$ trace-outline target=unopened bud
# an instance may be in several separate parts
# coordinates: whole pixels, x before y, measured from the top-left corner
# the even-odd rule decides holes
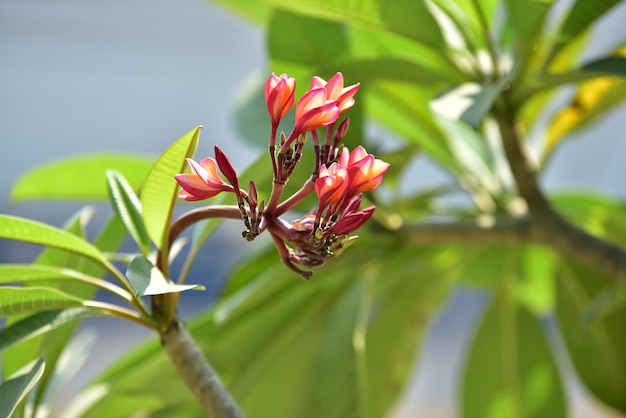
[[[250,181],[249,184],[248,194],[248,198],[250,202],[250,204],[255,205],[257,205],[258,201],[258,196],[257,189],[253,181]]]
[[[334,144],[335,146],[344,138],[347,133],[349,126],[349,117],[345,117],[340,123],[335,133],[334,140]]]
[[[236,172],[230,160],[222,150],[217,146],[215,146],[215,154],[216,162],[220,170],[233,187],[237,190],[238,188],[238,180]]]

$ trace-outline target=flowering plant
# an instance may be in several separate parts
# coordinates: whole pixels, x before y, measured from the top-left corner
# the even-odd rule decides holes
[[[178,195],[181,200],[196,201],[211,198],[222,192],[234,193],[238,207],[225,208],[220,206],[217,216],[242,219],[246,228],[241,235],[250,241],[263,232],[268,231],[285,265],[305,278],[311,277],[311,271],[299,267],[309,268],[321,265],[328,259],[336,255],[357,237],[352,234],[372,216],[374,205],[361,209],[362,194],[378,187],[390,164],[375,158],[360,145],[351,152],[340,144],[349,129],[349,117],[338,121],[342,114],[352,106],[360,84],[344,87],[343,74],[337,73],[327,82],[319,77],[313,77],[310,90],[297,101],[295,123],[290,134],[278,133],[279,124],[294,103],[296,80],[285,74],[270,76],[265,84],[265,98],[271,121],[269,149],[273,172],[273,187],[267,204],[259,200],[256,183],[251,179],[246,190],[240,188],[238,175],[230,160],[219,147],[215,146],[215,159],[207,157],[197,161],[186,158],[192,173],[175,175],[182,189]],[[312,138],[315,161],[311,176],[299,190],[283,200],[284,187],[300,160],[309,134]],[[280,218],[314,191],[320,204],[300,219],[287,222]],[[180,218],[174,226],[174,231],[178,232],[191,221],[216,216],[216,209],[209,206]],[[218,168],[226,179],[226,183],[219,175]]]
[[[178,138],[156,161],[99,155],[51,164],[26,174],[13,189],[12,199],[109,199],[116,214],[89,240],[86,228],[91,212],[84,209],[61,229],[16,216],[0,215],[0,237],[46,247],[32,264],[0,264],[1,357],[0,416],[45,418],[67,365],[78,367],[86,350],[75,324],[92,315],[126,319],[154,331],[157,336],[131,352],[85,390],[74,405],[56,416],[100,416],[180,416],[243,417],[302,418],[359,418],[441,414],[467,417],[514,416],[561,418],[582,413],[577,405],[589,397],[584,413],[626,412],[626,341],[622,336],[626,323],[626,206],[620,189],[603,182],[600,190],[558,192],[549,178],[569,161],[588,180],[614,171],[620,128],[606,136],[592,126],[626,101],[626,63],[623,34],[609,30],[600,44],[590,31],[607,28],[624,3],[614,0],[528,1],[334,1],[284,1],[217,2],[265,25],[269,62],[290,72],[261,80],[237,113],[242,134],[259,139],[255,109],[269,114],[269,159],[239,173],[219,147],[211,157],[194,159],[200,128]],[[181,292],[200,287],[186,280],[214,277],[211,269],[190,268],[217,224],[225,218],[243,221],[245,241],[269,235],[274,245],[238,260],[216,303],[192,319],[180,320]],[[369,153],[350,134],[363,127],[390,140],[381,161]],[[341,67],[347,77],[364,83],[344,86],[343,76],[313,77],[307,91],[296,95],[296,82],[331,69]],[[596,138],[576,144],[590,153],[578,162],[560,152],[574,135]],[[447,381],[437,393],[421,384],[433,370]],[[430,333],[424,368],[416,375],[412,366]],[[189,210],[180,200],[196,202],[213,199],[173,220],[174,209]],[[126,235],[137,244],[130,253],[119,250]],[[385,176],[385,200],[372,192]],[[569,393],[573,375],[586,390]],[[285,128],[285,117],[293,108],[294,124]],[[374,214],[375,203],[376,228],[362,227]],[[454,320],[432,322],[443,311]],[[294,280],[294,272],[307,279],[317,269],[315,280]],[[603,167],[592,166],[593,156],[602,156]],[[194,224],[190,239],[180,233]],[[185,258],[180,269],[171,260]]]
[[[241,187],[239,176],[228,156],[216,145],[214,157],[206,157],[197,161],[192,158],[199,136],[199,127],[173,143],[155,162],[142,184],[139,198],[128,181],[118,170],[106,170],[108,193],[119,222],[136,242],[139,252],[130,258],[114,253],[104,253],[119,246],[115,223],[106,227],[103,234],[113,240],[94,245],[79,237],[53,227],[16,217],[0,215],[0,237],[46,245],[61,252],[70,251],[89,261],[69,261],[63,256],[44,255],[41,263],[30,265],[0,265],[0,279],[5,281],[75,280],[92,287],[92,291],[75,293],[51,287],[0,287],[0,313],[4,315],[34,314],[4,328],[0,332],[5,338],[5,347],[16,345],[54,323],[55,327],[83,316],[108,315],[133,321],[158,332],[163,345],[176,368],[207,413],[219,417],[241,417],[242,413],[205,358],[191,339],[177,313],[181,292],[202,286],[185,283],[187,273],[181,272],[177,281],[171,277],[170,263],[181,233],[191,225],[208,218],[242,219],[245,229],[241,235],[249,242],[266,231],[270,234],[282,262],[290,269],[307,279],[312,275],[311,269],[342,252],[357,237],[352,234],[372,216],[374,206],[361,208],[362,194],[378,187],[390,165],[369,154],[361,145],[351,151],[341,143],[349,128],[349,118],[341,115],[352,106],[360,84],[343,87],[343,75],[339,72],[327,82],[317,76],[313,78],[310,89],[296,103],[294,126],[288,135],[277,130],[294,103],[296,80],[284,74],[270,76],[265,84],[265,99],[271,122],[269,149],[273,179],[268,201],[261,200],[254,179],[248,181],[246,189]],[[311,175],[295,193],[285,198],[285,186],[305,152],[315,153]],[[172,222],[172,210],[176,199],[193,202],[214,198],[222,193],[235,195],[236,205],[214,204],[190,210]],[[284,220],[308,195],[317,195],[318,204],[300,218],[290,221]],[[104,289],[131,306],[130,308],[93,299],[97,288]],[[35,382],[44,374],[44,359],[32,364],[29,373],[14,378]],[[13,393],[10,403],[11,411],[28,391],[26,387]],[[127,262],[126,272],[120,271],[113,261]],[[312,151],[307,151],[305,144],[310,135],[313,143]],[[102,279],[106,273],[116,279],[115,284]],[[189,263],[198,249],[197,245],[188,256]],[[151,306],[146,305],[144,297],[150,298]]]

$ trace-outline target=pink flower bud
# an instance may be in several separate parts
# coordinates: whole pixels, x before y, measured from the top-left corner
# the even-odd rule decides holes
[[[338,72],[328,82],[317,76],[313,76],[311,84],[311,89],[325,87],[328,91],[328,100],[337,100],[337,105],[341,113],[353,106],[355,102],[354,96],[360,87],[360,83],[355,84],[344,88],[344,81],[342,73]]]
[[[360,227],[369,220],[375,210],[375,206],[371,206],[360,211],[350,213],[338,220],[332,227],[330,232],[339,235],[347,235],[353,232]]]
[[[186,174],[179,174],[175,176],[176,181],[180,184],[183,189],[179,193],[179,198],[183,200],[192,201],[202,200],[213,197],[223,191],[228,191],[233,192],[234,188],[230,185],[224,182],[217,172],[217,166],[215,160],[208,157],[197,162],[188,158],[187,161],[192,170],[192,173]]]
[[[272,120],[272,123],[277,126],[282,117],[289,111],[293,104],[294,100],[296,82],[294,78],[290,77],[284,73],[279,77],[272,73],[265,84],[264,90],[264,94],[269,114]]]
[[[305,132],[311,131],[323,126],[326,126],[335,122],[340,112],[336,100],[327,100],[327,92],[325,88],[317,88],[309,91],[299,100],[296,106],[295,126],[290,137],[296,137]]]
[[[214,148],[216,162],[221,172],[235,189],[238,189],[238,179],[236,171],[233,166],[231,161],[225,153],[216,145]]]
[[[322,166],[320,169],[319,176],[314,185],[319,200],[320,206],[322,208],[337,202],[342,199],[348,185],[347,178],[347,170],[343,169],[338,164],[334,163],[329,167]]]
[[[382,160],[376,159],[372,154],[368,154],[362,146],[357,146],[350,154],[347,170],[350,184],[348,194],[353,195],[372,190],[378,187],[382,181],[382,177],[388,169],[390,165]]]

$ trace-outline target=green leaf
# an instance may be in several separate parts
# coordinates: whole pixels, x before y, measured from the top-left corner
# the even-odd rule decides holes
[[[217,4],[225,8],[230,9],[239,15],[244,17],[250,21],[265,26],[269,20],[273,9],[265,1],[261,0],[211,0],[208,2]]]
[[[462,416],[467,418],[534,417],[566,417],[566,409],[563,390],[559,375],[541,324],[529,312],[505,295],[499,295],[494,300],[482,320],[470,348],[463,381]]]
[[[590,303],[589,306],[584,314],[584,321],[592,323],[603,319],[611,315],[626,305],[626,285],[622,282],[617,282],[607,286],[604,290],[598,293]]]
[[[3,351],[9,347],[36,336],[50,331],[66,323],[95,315],[95,312],[88,308],[81,307],[77,308],[71,308],[39,312],[4,327],[0,332],[0,351]]]
[[[481,85],[473,82],[466,83],[447,92],[431,102],[431,107],[441,115],[450,119],[457,120],[461,120],[469,124],[472,128],[477,128],[481,123],[506,85],[510,82],[514,75],[513,72],[506,75],[494,83]]]
[[[11,417],[16,407],[19,403],[30,391],[36,384],[42,375],[45,367],[43,359],[37,359],[29,370],[23,370],[0,384],[0,417],[7,418]]]
[[[283,2],[279,0],[266,0],[266,3],[298,13],[365,27],[369,27],[388,32],[397,34],[415,41],[439,48],[444,46],[444,41],[439,26],[422,0],[406,2],[387,2],[383,0],[364,0],[357,2],[348,2],[341,0],[295,0],[288,2]]]
[[[133,188],[138,188],[141,184],[152,163],[152,159],[142,156],[136,156],[125,154],[105,154],[99,153],[95,155],[88,155],[68,158],[40,166],[28,172],[18,179],[12,190],[11,199],[14,202],[39,199],[62,200],[69,199],[90,199],[105,200],[107,196],[107,189],[104,179],[106,169],[116,169],[126,177]]]
[[[614,280],[599,273],[578,262],[570,260],[562,262],[557,281],[557,311],[561,332],[574,367],[585,386],[595,397],[616,409],[626,413],[626,399],[623,395],[626,391],[626,341],[623,330],[626,326],[626,305],[622,304],[603,317],[591,322],[584,320],[588,310],[599,296],[614,284]]]
[[[560,29],[557,35],[558,37],[553,48],[552,57],[573,38],[584,32],[588,27],[598,21],[599,18],[613,7],[620,3],[620,0],[596,0],[592,1],[584,0],[576,0]]]
[[[622,201],[611,197],[598,194],[584,193],[563,193],[550,197],[550,202],[567,220],[593,234],[602,237],[626,247],[626,204]]]
[[[445,167],[453,171],[457,168],[457,163],[446,143],[444,136],[434,120],[428,104],[434,97],[434,91],[407,83],[384,81],[375,81],[368,88],[367,94],[364,99],[368,112],[377,120],[408,141],[419,144],[427,153]]]
[[[137,196],[128,182],[121,173],[115,170],[107,170],[106,175],[110,198],[114,209],[117,215],[125,226],[131,236],[135,240],[143,255],[147,255],[150,249],[150,237],[149,237],[141,216],[141,204]]]
[[[269,26],[268,39],[268,46],[273,65],[279,68],[283,65],[303,67],[317,67],[323,64],[346,56],[348,48],[345,29],[339,23],[308,16],[304,16],[291,12],[278,9],[273,15]],[[299,81],[298,90],[298,97],[309,89],[311,80],[302,80],[298,73],[289,72]],[[287,32],[291,36],[284,36]],[[281,68],[280,72],[286,71]]]
[[[536,90],[542,90],[556,87],[571,83],[579,83],[584,81],[591,80],[601,77],[606,76],[626,77],[626,57],[616,56],[610,56],[586,63],[578,69],[568,72],[549,74],[543,75],[535,82],[536,86]]]
[[[549,10],[553,2],[552,0],[507,0],[503,2],[507,12],[508,21],[515,31],[519,40],[519,45],[527,48],[534,49],[535,40],[541,36],[544,21]]]
[[[452,2],[445,0],[434,0],[435,4],[450,18],[462,36],[469,50],[488,47],[486,34],[492,33],[493,29],[487,26],[494,21],[495,13],[499,5],[499,0],[456,0]]]
[[[143,210],[143,220],[150,237],[159,249],[167,245],[169,225],[171,219],[173,207],[177,196],[178,184],[173,177],[185,170],[185,157],[191,157],[195,151],[199,137],[200,127],[196,127],[173,143],[157,160],[152,167],[143,184],[140,199]]]
[[[458,261],[454,252],[438,250],[423,251],[418,258],[414,252],[401,252],[396,246],[382,248],[364,236],[356,244],[327,266],[317,270],[314,279],[305,282],[286,270],[271,247],[240,267],[229,290],[229,297],[209,313],[192,322],[190,328],[195,340],[221,375],[225,383],[250,417],[333,417],[350,418],[361,416],[361,411],[370,410],[370,416],[383,416],[395,403],[411,372],[410,364],[415,358],[416,349],[428,328],[428,321],[442,304],[452,287]],[[102,416],[106,413],[127,416],[141,408],[146,411],[193,416],[201,413],[157,344],[153,342],[141,348],[108,371],[101,381],[115,381],[112,391],[85,416],[89,417]],[[130,405],[126,400],[140,395],[145,403]],[[363,252],[352,251],[360,245]]]
[[[80,299],[55,289],[43,287],[29,287],[25,288],[13,287],[0,287],[0,316],[9,316],[27,314],[35,312],[53,310],[71,307],[81,306],[84,301]]]
[[[342,25],[346,33],[348,52],[351,61],[370,61],[390,59],[396,59],[413,63],[420,68],[424,69],[429,76],[436,73],[440,79],[448,80],[456,84],[462,82],[466,76],[445,56],[441,55],[440,51],[436,51],[428,47],[392,33],[364,27]],[[328,68],[327,71],[345,71],[341,63],[335,69]],[[358,69],[367,72],[368,68],[362,68]],[[414,77],[421,77],[421,74],[413,74]],[[343,56],[338,62],[344,61]],[[332,64],[325,64],[326,68]]]
[[[169,282],[155,266],[146,258],[142,256],[135,256],[129,264],[126,273],[128,278],[135,290],[138,297],[149,295],[153,295],[180,292],[192,289],[203,290],[204,288],[199,285],[180,285]]]
[[[0,238],[10,239],[53,247],[85,256],[103,264],[108,263],[101,252],[94,246],[88,242],[70,233],[42,223],[8,215],[0,215]]]
[[[78,280],[80,281],[89,276],[77,271],[69,269],[43,265],[19,264],[0,264],[0,284],[23,282],[65,280]]]

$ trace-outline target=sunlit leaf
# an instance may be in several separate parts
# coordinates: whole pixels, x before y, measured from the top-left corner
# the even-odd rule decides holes
[[[115,170],[107,170],[106,173],[107,184],[112,205],[117,215],[123,223],[131,236],[135,241],[144,255],[147,255],[150,249],[150,237],[149,237],[141,216],[141,204],[133,189],[121,173]]]
[[[319,0],[296,0],[288,2],[282,2],[278,0],[266,0],[267,3],[299,13],[362,26],[375,28],[380,30],[398,34],[407,38],[436,47],[443,47],[443,38],[439,27],[426,6],[424,1],[420,0],[409,2],[387,2],[379,0],[365,0],[357,2],[346,2],[342,0],[323,1]]]
[[[18,179],[12,190],[11,200],[15,202],[38,199],[48,199],[52,200],[67,199],[88,199],[107,200],[107,190],[105,180],[105,170],[110,169],[115,169],[124,175],[133,188],[137,189],[141,184],[152,163],[151,159],[144,156],[136,156],[125,154],[107,154],[99,153],[95,155],[91,155],[72,157],[40,166],[28,172]]]
[[[88,242],[74,235],[55,227],[38,222],[8,215],[0,215],[0,238],[12,239],[31,243],[53,247],[85,256],[101,263],[106,263],[106,260],[100,251],[94,246]]]
[[[142,187],[140,198],[144,223],[150,237],[159,249],[168,241],[167,233],[174,205],[179,187],[174,178],[175,175],[183,172],[185,167],[185,158],[193,156],[198,142],[200,127],[196,127],[173,143],[155,162],[147,176]]]
[[[136,292],[136,296],[154,295],[178,292],[194,289],[203,290],[204,288],[199,285],[180,285],[169,282],[155,266],[147,259],[141,256],[136,256],[129,264],[126,273],[129,280],[133,286]]]
[[[0,287],[0,316],[9,316],[27,314],[35,312],[81,306],[83,301],[80,299],[55,289],[40,287],[29,287],[25,288],[17,287]]]
[[[557,368],[544,332],[539,321],[509,296],[500,295],[495,298],[482,320],[470,348],[464,375],[462,406],[462,417],[471,418],[532,417],[566,417],[566,408],[563,390]]]
[[[0,417],[11,417],[16,407],[19,403],[30,391],[36,384],[40,378],[44,370],[44,363],[43,359],[37,359],[30,368],[19,372],[0,384]]]
[[[210,0],[210,3],[214,3],[229,9],[251,21],[262,25],[266,25],[272,12],[272,8],[265,0]]]

